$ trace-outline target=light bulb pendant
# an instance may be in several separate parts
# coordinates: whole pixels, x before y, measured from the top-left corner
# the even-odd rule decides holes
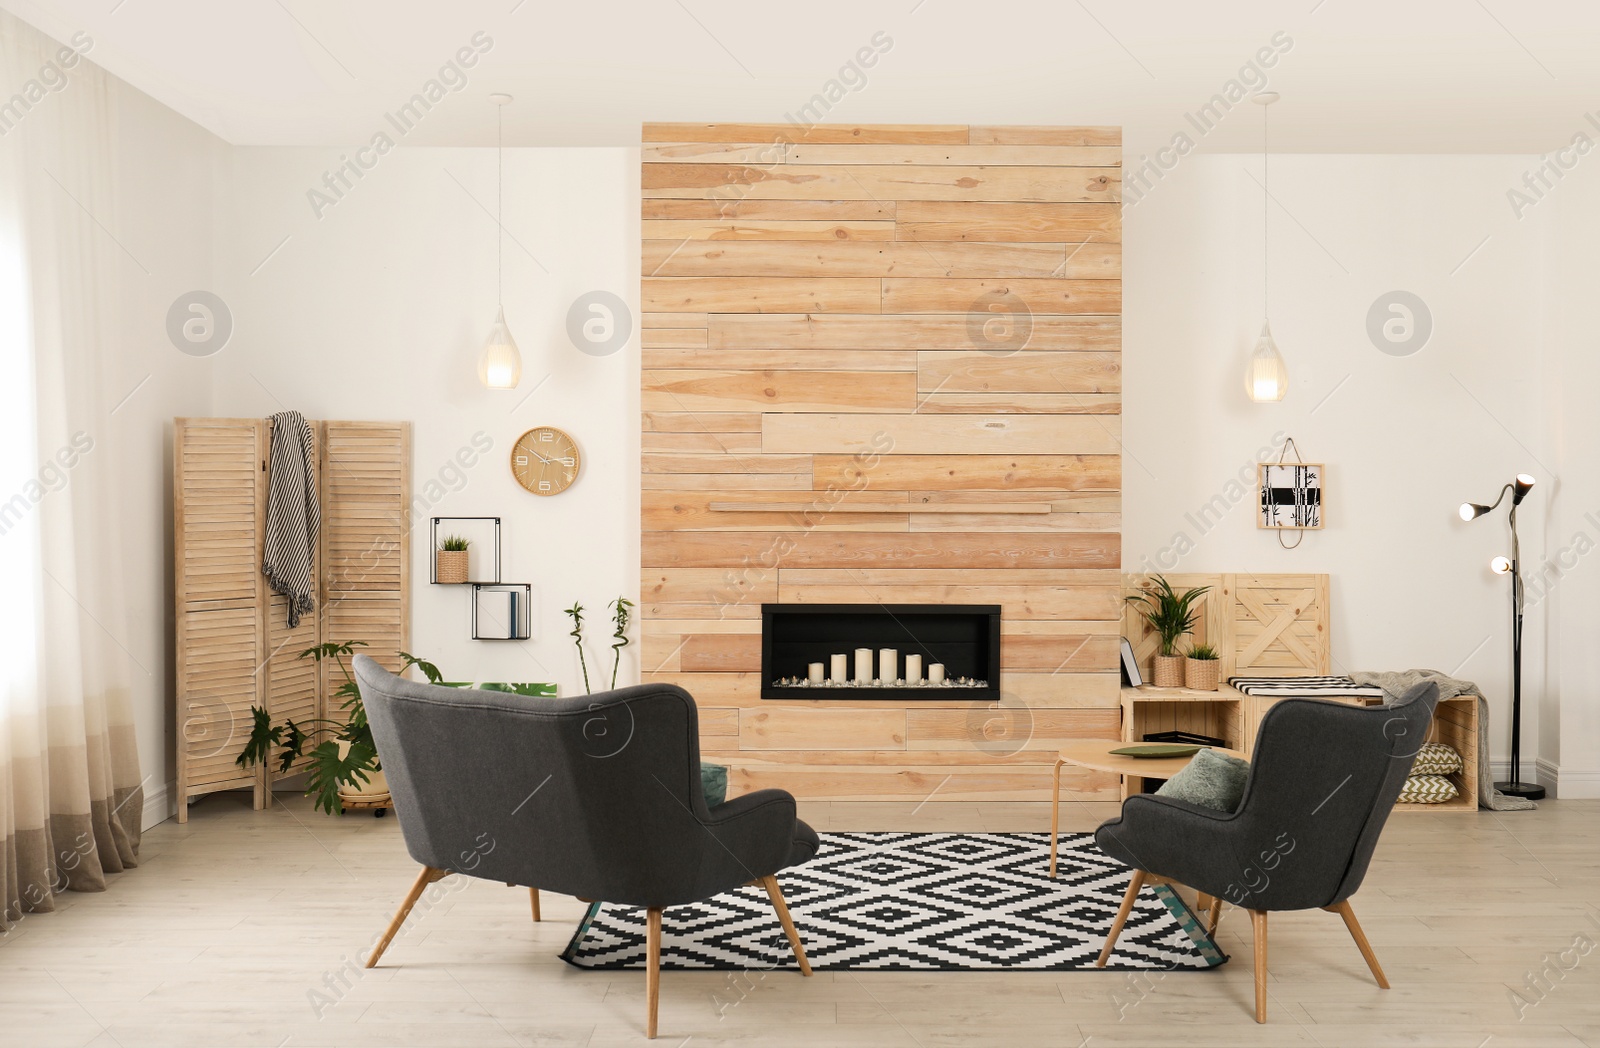
[[[497,138],[496,155],[497,177],[496,231],[497,247],[497,314],[479,358],[478,375],[483,385],[490,389],[515,389],[520,381],[522,368],[520,353],[505,321],[502,297],[503,291],[503,108],[513,100],[509,94],[496,93],[489,96],[497,107]]]
[[[506,323],[502,306],[497,311],[496,317],[479,359],[478,373],[480,381],[489,389],[513,389],[519,384],[522,368],[520,353]]]
[[[1246,378],[1246,391],[1252,401],[1259,403],[1281,401],[1286,394],[1288,381],[1286,366],[1271,334],[1268,322],[1264,320],[1261,333],[1256,342],[1250,358]]]

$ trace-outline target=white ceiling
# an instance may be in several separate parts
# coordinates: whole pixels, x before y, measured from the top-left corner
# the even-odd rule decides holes
[[[1259,149],[1260,112],[1246,106],[1203,137],[1183,118],[1217,92],[1280,29],[1293,42],[1270,76],[1285,100],[1273,109],[1273,150],[1328,152],[1542,152],[1567,143],[1581,130],[1600,138],[1583,114],[1600,102],[1600,5],[1572,0],[1516,4],[1510,0],[991,0],[863,0],[803,5],[745,0],[141,0],[0,0],[1,6],[59,39],[83,30],[93,38],[92,60],[234,144],[343,145],[365,141],[477,31],[493,40],[461,90],[450,94],[401,140],[405,145],[485,145],[493,143],[494,109],[485,96],[500,90],[518,98],[505,114],[508,145],[624,145],[637,143],[641,121],[780,121],[805,103],[881,30],[893,44],[827,117],[827,122],[1122,124],[1131,150],[1149,149],[1184,131],[1208,152]]]

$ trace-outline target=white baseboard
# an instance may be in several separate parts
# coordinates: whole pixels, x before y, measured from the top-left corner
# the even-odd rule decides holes
[[[1571,770],[1563,774],[1558,763],[1541,757],[1523,761],[1521,769],[1524,780],[1529,780],[1528,772],[1532,772],[1531,781],[1545,788],[1551,798],[1558,797],[1558,786],[1565,785],[1569,787],[1565,795],[1569,798],[1579,798],[1587,796],[1600,796],[1600,793],[1587,794],[1570,792],[1576,784]],[[1508,759],[1497,759],[1490,762],[1492,781],[1506,781],[1510,774],[1510,763]],[[1600,790],[1600,772],[1588,773],[1597,776],[1595,788]]]
[[[1600,769],[1577,769],[1569,768],[1562,771],[1559,779],[1561,788],[1559,796],[1564,799],[1600,799]]]
[[[147,830],[175,816],[176,810],[171,799],[175,783],[167,783],[157,787],[149,787],[144,797],[141,831]]]

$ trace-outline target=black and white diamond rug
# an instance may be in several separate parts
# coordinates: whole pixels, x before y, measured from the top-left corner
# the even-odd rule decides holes
[[[1104,855],[1086,833],[1061,835],[1057,880],[1047,877],[1049,837],[1042,833],[827,833],[815,860],[777,875],[813,968],[820,970],[979,971],[1092,969],[1126,889],[1132,871]],[[797,963],[763,889],[748,886],[701,903],[668,908],[664,913],[661,968],[669,970],[797,969]],[[1107,967],[1112,970],[1205,969],[1227,960],[1180,897],[1164,886],[1142,892]],[[645,962],[645,910],[597,903],[561,956],[577,967],[592,969],[643,969]]]

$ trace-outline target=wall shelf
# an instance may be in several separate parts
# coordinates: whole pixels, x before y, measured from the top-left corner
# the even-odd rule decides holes
[[[471,639],[484,641],[526,640],[531,638],[531,583],[472,583]]]
[[[430,533],[430,585],[459,585],[498,584],[501,578],[501,518],[497,516],[436,516],[431,518]],[[439,583],[437,576],[437,554],[439,546],[439,526],[442,521],[492,521],[494,526],[494,578],[481,580],[471,580],[461,583]]]
[[[436,516],[431,518],[430,537],[430,584],[470,587],[470,639],[490,641],[516,641],[531,639],[531,606],[532,584],[501,581],[502,555],[501,548],[502,518],[498,516]],[[444,521],[471,521],[492,522],[494,529],[493,577],[457,583],[439,583],[437,576],[437,557],[440,524]]]

